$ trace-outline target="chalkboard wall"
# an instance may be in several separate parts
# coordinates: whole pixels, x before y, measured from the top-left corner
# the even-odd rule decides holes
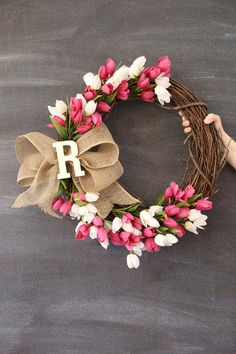
[[[214,209],[209,213],[208,229],[197,236],[189,234],[174,247],[162,250],[158,255],[144,254],[140,268],[134,271],[127,268],[125,250],[112,247],[106,251],[94,241],[89,240],[78,242],[74,240],[75,222],[66,217],[63,221],[46,216],[37,208],[11,209],[11,205],[20,191],[16,184],[18,166],[14,152],[14,142],[17,135],[33,130],[53,135],[46,126],[48,119],[47,105],[81,91],[83,87],[82,75],[88,71],[95,72],[108,56],[128,64],[138,56],[145,55],[150,65],[160,56],[168,53],[173,63],[173,76],[190,87],[209,104],[209,110],[221,115],[226,129],[232,136],[236,137],[236,71],[235,67],[236,49],[236,0],[150,0],[146,1],[66,0],[0,0],[0,81],[1,145],[0,220],[1,235],[0,260],[0,353],[5,354],[74,354],[123,354],[127,353],[170,354],[232,354],[236,352],[234,319],[235,315],[235,199],[235,171],[229,166],[225,167],[218,181],[219,192],[214,197]],[[122,182],[134,192],[150,201],[160,193],[172,179],[181,180],[187,154],[183,142],[185,137],[178,116],[146,103],[124,103],[116,107],[108,123],[114,137],[120,147],[120,158],[126,170]]]

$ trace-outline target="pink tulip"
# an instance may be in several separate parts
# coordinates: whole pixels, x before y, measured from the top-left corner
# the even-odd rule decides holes
[[[93,112],[91,119],[92,117],[92,123],[93,121],[94,125],[98,126],[102,124],[102,117],[100,113],[96,112],[94,114]]]
[[[171,187],[174,196],[176,196],[177,192],[178,194],[179,188],[179,187],[177,183],[173,181],[170,183],[170,189]]]
[[[160,250],[160,246],[159,246],[154,242],[153,238],[147,238],[144,242],[146,250],[151,253],[154,252],[159,252]]]
[[[189,184],[184,190],[184,194],[185,193],[187,199],[191,198],[195,193],[195,190],[193,186]]]
[[[120,233],[120,237],[123,242],[123,243],[127,242],[131,234],[128,232],[123,231],[121,232]]]
[[[116,94],[117,99],[123,100],[127,100],[129,96],[130,90],[128,88],[128,82],[125,80],[124,79],[118,87],[117,90],[117,96]]]
[[[176,235],[179,237],[183,237],[184,236],[186,232],[184,228],[180,225],[176,225],[178,226],[174,226],[180,231],[176,232]]]
[[[167,227],[172,228],[178,226],[177,222],[172,218],[170,217],[166,218],[168,219],[164,219],[162,220],[164,225]]]
[[[77,231],[75,236],[76,240],[84,240],[89,234],[89,230],[90,228],[86,225],[84,224],[80,226]]]
[[[99,76],[102,80],[107,78],[108,76],[108,74],[107,69],[105,65],[102,66],[101,65],[98,71]]]
[[[164,197],[167,201],[167,199],[171,199],[173,197],[173,193],[171,187],[167,187],[165,193],[164,192]]]
[[[66,124],[66,120],[64,120],[60,117],[56,115],[52,117],[62,126],[65,126]]]
[[[97,105],[97,110],[101,112],[109,112],[111,110],[111,106],[107,103],[103,101],[100,101]]]
[[[110,76],[114,73],[115,69],[115,62],[112,58],[108,58],[106,61],[106,68],[107,72],[109,75]]]
[[[141,221],[138,217],[134,217],[134,219],[132,223],[133,227],[134,227],[139,230],[142,230],[142,225]]]
[[[109,240],[113,245],[117,246],[121,246],[123,243],[120,238],[119,233],[119,232],[112,233],[114,232],[110,231],[109,234]]]
[[[164,56],[160,58],[159,58],[157,62],[157,65],[156,65],[159,70],[160,68],[161,73],[164,73],[164,75],[170,77],[170,72],[171,62],[168,56]]]
[[[187,207],[182,207],[178,210],[180,211],[176,214],[176,217],[183,219],[187,217],[188,217],[189,213],[189,208]]]
[[[144,227],[143,234],[143,235],[147,237],[151,237],[155,235],[155,229],[152,227],[146,227],[145,229]]]
[[[154,92],[150,89],[143,91],[142,92],[140,96],[141,100],[145,101],[146,102],[150,102],[150,103],[154,102]]]
[[[78,99],[74,97],[71,97],[70,100],[70,107],[71,111],[78,111],[83,109],[83,104],[82,99]]]
[[[112,84],[110,83],[106,84],[105,84],[101,86],[101,88],[102,92],[109,95],[113,93],[114,88]]]
[[[91,129],[91,125],[82,125],[77,127],[77,131],[81,134],[83,134],[90,130]]]
[[[178,213],[180,210],[180,208],[178,206],[174,205],[169,205],[167,206],[166,206],[164,210],[165,210],[165,211],[168,216],[172,216],[178,214]]]
[[[97,227],[104,225],[103,224],[103,222],[100,216],[99,217],[98,215],[94,217],[93,221],[93,225]]]
[[[93,100],[97,95],[97,91],[93,89],[89,88],[91,87],[86,87],[86,89],[84,91],[84,96],[86,100]]]
[[[105,241],[107,237],[107,233],[106,229],[102,226],[100,226],[99,228],[98,226],[97,240],[98,238],[99,242],[103,242]]]
[[[72,203],[68,201],[64,202],[61,206],[59,210],[60,210],[60,211],[64,216],[68,214],[70,211],[72,207]]]
[[[139,88],[145,90],[147,90],[150,84],[150,79],[148,78],[141,78],[142,75],[141,75],[138,81],[137,86]]]
[[[124,223],[128,223],[134,220],[134,216],[130,213],[126,212],[128,213],[125,213],[122,217],[122,222]]]
[[[199,199],[196,203],[196,209],[199,210],[207,210],[212,209],[212,202],[208,200],[207,199],[207,198],[203,199]]]
[[[160,73],[161,72],[160,69],[154,66],[150,67],[147,67],[144,72],[150,79],[155,79]]]
[[[71,111],[71,118],[74,122],[79,123],[81,122],[83,117],[83,113],[81,109],[80,111]]]
[[[54,211],[58,211],[61,207],[64,202],[63,199],[59,198],[57,198],[53,201],[52,206],[52,210]]]

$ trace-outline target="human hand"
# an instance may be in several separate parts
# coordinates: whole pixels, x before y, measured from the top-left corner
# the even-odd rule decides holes
[[[204,123],[207,124],[211,124],[213,123],[217,131],[223,131],[223,128],[220,116],[212,113],[209,113],[204,120]],[[184,132],[187,134],[191,132],[192,129],[191,129],[189,120],[187,120],[183,112],[184,111],[179,111],[179,115],[182,119],[182,124],[184,128]]]

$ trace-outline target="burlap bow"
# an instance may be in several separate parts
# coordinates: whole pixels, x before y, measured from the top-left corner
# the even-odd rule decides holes
[[[74,184],[80,192],[100,192],[100,197],[95,204],[101,217],[105,217],[109,214],[114,204],[125,205],[130,205],[139,201],[129,194],[117,181],[119,177],[123,174],[123,168],[118,159],[119,154],[119,150],[106,126],[104,124],[91,130],[82,136],[77,142],[79,152],[77,157],[79,158],[83,170],[85,170],[85,176],[75,178],[72,167],[70,170]],[[16,141],[16,156],[21,165],[18,174],[17,182],[19,186],[29,187],[26,191],[20,194],[13,205],[14,209],[34,205],[38,205],[45,212],[55,217],[59,217],[51,208],[52,202],[58,190],[60,181],[57,179],[58,169],[57,156],[52,144],[55,140],[43,134],[37,132],[33,132],[18,137]],[[93,147],[97,151],[90,151]]]

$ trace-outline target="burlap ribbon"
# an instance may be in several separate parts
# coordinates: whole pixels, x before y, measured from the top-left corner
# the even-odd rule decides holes
[[[76,142],[78,147],[78,157],[84,171],[85,169],[85,176],[79,177],[74,177],[73,168],[69,167],[74,184],[80,192],[100,192],[100,197],[95,204],[101,217],[105,217],[109,214],[114,204],[125,205],[130,205],[139,201],[129,194],[117,181],[119,177],[123,174],[123,168],[118,159],[119,154],[119,150],[106,126],[104,124],[91,130],[85,134]],[[57,177],[58,171],[57,155],[55,150],[52,145],[55,140],[43,134],[36,132],[32,132],[18,137],[16,141],[16,156],[21,165],[18,174],[17,181],[18,185],[25,187],[29,187],[26,191],[20,194],[13,205],[14,208],[26,207],[32,205],[38,205],[45,212],[55,217],[59,217],[51,208],[52,202],[58,190],[60,182]],[[91,151],[94,147],[97,151]]]

